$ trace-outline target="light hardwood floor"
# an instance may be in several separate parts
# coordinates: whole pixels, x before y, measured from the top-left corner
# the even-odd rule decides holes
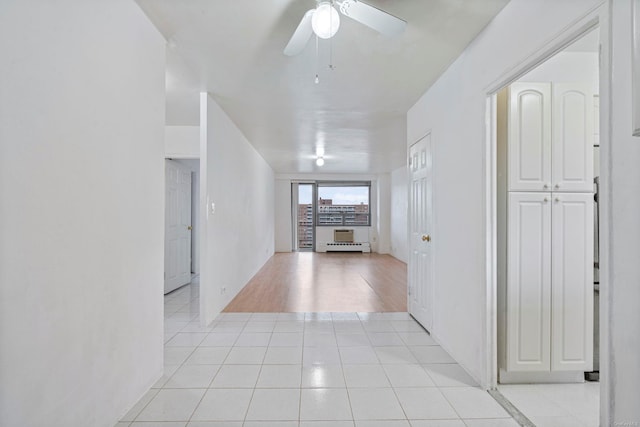
[[[406,264],[389,255],[354,253],[321,253],[300,252],[296,253],[276,253],[229,304],[223,311],[228,312],[407,312],[407,268]]]

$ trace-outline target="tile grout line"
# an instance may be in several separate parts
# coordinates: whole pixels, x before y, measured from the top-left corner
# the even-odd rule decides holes
[[[304,349],[305,331],[306,321],[305,323],[306,312],[303,316],[302,325],[302,346],[301,353],[302,351],[300,362],[300,390],[298,406],[298,425],[302,424],[302,393],[303,389],[302,386],[302,382],[304,378]]]
[[[211,385],[219,373],[225,361],[229,354],[228,352],[220,365],[218,369],[212,378],[209,384],[205,390],[202,396],[194,408],[185,425],[187,426],[191,422],[194,415],[197,410],[200,406],[204,398],[207,394],[209,390]],[[187,359],[182,363],[184,364],[195,352],[200,346],[199,344]],[[210,332],[206,334],[208,335],[210,333]],[[214,327],[212,330],[216,328]],[[203,340],[200,344],[205,340]]]
[[[263,355],[259,370],[256,379],[246,411],[242,422],[243,426],[247,423],[247,419],[251,405],[257,389],[257,385],[259,381],[264,365],[264,361],[266,357],[266,353],[269,347],[269,345],[273,336],[273,329],[270,334],[269,340],[266,347],[265,354]],[[252,313],[247,321],[243,330],[240,335],[242,334],[251,321],[255,313]],[[256,320],[257,323],[263,320]],[[274,322],[274,330],[275,328],[275,320]],[[277,315],[276,320],[277,322]]]
[[[340,366],[344,383],[345,385],[345,390],[349,407],[351,414],[351,419],[354,425],[356,421],[350,395],[345,373],[344,364],[342,358],[342,353],[340,350],[340,346],[338,345],[337,336],[335,329],[335,325],[333,323],[333,319],[331,319],[334,338],[336,341],[336,347],[340,360]]]
[[[235,343],[244,329],[246,322],[233,344],[229,347],[229,351],[220,364],[218,369],[208,385],[205,390],[201,398],[194,408],[188,420],[186,426],[191,422],[194,415],[197,410],[201,404],[211,387],[216,377],[219,375],[220,371],[224,365],[224,363],[227,359],[233,348]],[[194,354],[197,349],[201,347],[199,344],[194,350],[187,358],[183,363],[183,366],[189,358]],[[207,333],[208,336],[211,332]],[[212,331],[216,328],[214,327]],[[212,348],[217,348],[216,346]],[[205,340],[203,340],[200,344]]]
[[[194,415],[197,410],[200,406],[205,397],[210,389],[215,379],[224,365],[224,363],[229,356],[233,347],[232,345],[227,354],[221,362],[216,372],[212,378],[210,382],[206,388],[204,393],[197,405],[195,407],[187,422],[186,426],[191,422]],[[199,345],[196,349],[200,347]],[[195,349],[194,352],[195,354]],[[186,364],[186,359],[185,362]]]
[[[154,396],[138,413],[130,423],[130,425],[138,421],[138,418],[163,389],[165,389],[165,386],[178,371],[181,367],[185,365],[186,361],[190,358],[198,347],[197,345],[186,357],[178,366],[177,368],[172,374],[161,386],[156,389],[157,391]],[[166,342],[163,345],[163,352],[166,348]],[[164,376],[164,367],[163,369],[163,378]],[[150,390],[154,390],[153,386]],[[164,359],[163,362],[164,365]]]

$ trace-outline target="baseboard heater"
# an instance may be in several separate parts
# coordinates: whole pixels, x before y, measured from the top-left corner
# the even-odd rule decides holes
[[[371,252],[370,245],[368,242],[354,243],[356,242],[329,242],[323,244],[326,252],[360,252],[367,253]]]

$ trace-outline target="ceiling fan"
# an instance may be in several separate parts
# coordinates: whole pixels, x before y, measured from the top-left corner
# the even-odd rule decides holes
[[[334,36],[340,26],[340,16],[333,5],[338,7],[342,14],[359,22],[387,36],[400,35],[406,27],[407,22],[382,10],[358,0],[317,0],[317,7],[306,12],[298,26],[284,50],[284,55],[291,56],[299,54],[307,44],[312,34],[315,33],[319,38],[327,39]]]

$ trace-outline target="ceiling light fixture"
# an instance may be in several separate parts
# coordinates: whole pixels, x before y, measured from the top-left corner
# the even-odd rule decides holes
[[[312,27],[315,34],[322,39],[328,39],[334,36],[338,30],[340,25],[340,18],[338,13],[333,6],[331,1],[320,1],[312,17]]]
[[[324,161],[323,157],[318,157],[316,160],[316,165],[320,167],[324,165],[325,161]]]

